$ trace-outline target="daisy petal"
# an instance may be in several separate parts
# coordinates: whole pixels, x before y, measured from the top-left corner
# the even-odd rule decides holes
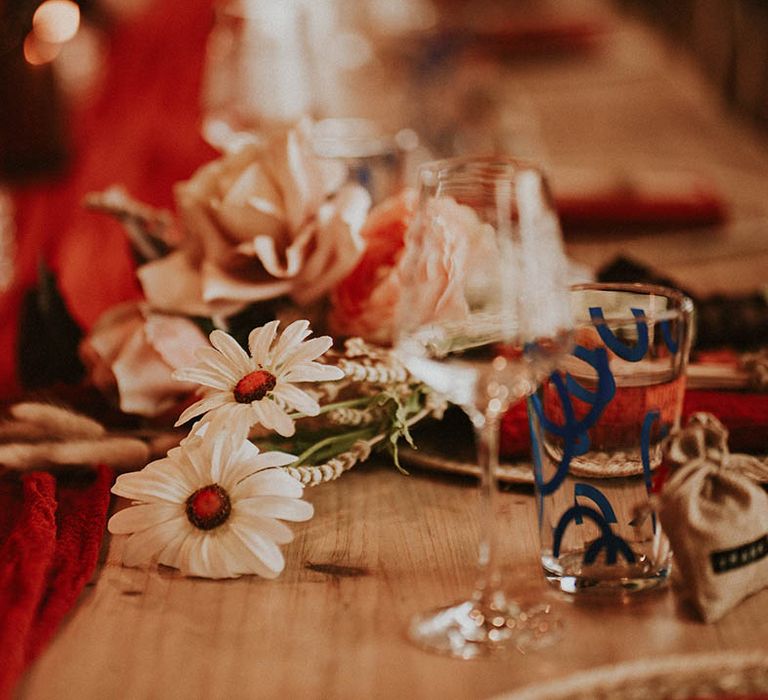
[[[207,441],[210,451],[210,472],[212,483],[218,483],[221,481],[221,473],[226,470],[228,462],[229,455],[227,435],[226,432],[212,432],[212,437],[210,442]]]
[[[178,536],[170,540],[166,546],[161,550],[157,558],[157,563],[178,568],[179,554],[184,543],[188,537],[192,532],[187,520]]]
[[[264,496],[250,499],[251,503],[248,507],[249,514],[283,519],[293,521],[304,521],[311,518],[314,511],[312,505],[305,501],[277,496]]]
[[[131,506],[116,513],[108,521],[108,531],[113,534],[127,534],[143,530],[183,515],[183,509],[180,504],[158,503]]]
[[[123,563],[127,566],[142,566],[156,561],[176,567],[176,564],[160,560],[159,557],[163,550],[172,542],[178,538],[186,537],[189,529],[189,523],[185,517],[180,517],[160,524],[149,529],[132,534],[128,539],[123,550]]]
[[[311,330],[309,330],[309,322],[306,320],[297,320],[290,324],[283,332],[275,348],[274,357],[280,358],[295,347],[300,345],[304,339],[311,335]]]
[[[280,573],[283,569],[285,565],[285,560],[283,555],[278,546],[272,541],[260,533],[247,527],[244,527],[242,523],[235,521],[231,525],[231,530],[251,552],[258,559],[270,570],[276,573]]]
[[[261,453],[254,461],[255,465],[257,465],[259,470],[266,469],[272,467],[280,467],[290,464],[296,460],[296,456],[291,454],[275,450]]]
[[[233,337],[223,331],[217,329],[211,332],[209,337],[211,344],[225,356],[233,365],[242,376],[252,371],[252,364],[248,355]]]
[[[285,356],[280,355],[281,359],[281,366],[283,369],[292,367],[297,364],[314,360],[328,350],[332,346],[333,342],[332,338],[328,336],[323,336],[306,341],[297,348]]]
[[[279,325],[279,321],[271,321],[261,328],[257,328],[251,331],[248,339],[249,349],[252,357],[256,364],[263,367],[269,362],[269,351],[275,337],[277,329]]]
[[[198,416],[221,407],[232,401],[231,393],[216,391],[193,404],[184,410],[174,425],[177,427]]]
[[[115,494],[133,500],[149,503],[163,502],[177,504],[184,502],[190,493],[187,484],[179,479],[175,475],[169,476],[146,468],[138,472],[122,474],[117,479],[111,490]]]
[[[229,466],[220,483],[227,490],[235,494],[237,485],[244,480],[264,470],[274,471],[273,467],[282,466],[293,462],[297,459],[292,455],[280,452],[267,452],[261,455],[257,448],[247,440],[243,440],[240,449],[231,456]]]
[[[216,551],[216,546],[214,542],[214,536],[206,532],[196,531],[191,533],[184,541],[177,554],[178,567],[182,574],[189,576],[196,576],[214,579],[232,577],[233,573],[229,571],[227,567],[212,566],[212,553]],[[215,553],[213,559],[215,560]]]
[[[252,475],[239,483],[232,491],[232,496],[237,499],[247,499],[259,496],[280,496],[292,498],[301,498],[303,491],[302,484],[282,470],[270,469]],[[238,513],[242,507],[246,513],[249,501],[237,502]]]
[[[260,403],[261,414],[264,419],[262,423],[265,427],[273,429],[279,434],[284,437],[291,437],[295,432],[295,426],[293,421],[281,407],[275,401],[267,400]]]
[[[192,489],[196,490],[210,483],[210,459],[202,438],[195,435],[191,435],[183,440],[182,445],[169,451],[168,456],[176,461],[182,460],[191,466],[189,482]]]
[[[247,439],[249,433],[254,424],[252,421],[252,412],[248,405],[239,405],[236,409],[231,411],[230,422],[229,429],[232,433]]]
[[[279,575],[280,571],[275,571],[271,569],[256,555],[252,551],[232,529],[230,528],[221,542],[222,550],[227,552],[227,556],[232,563],[231,567],[238,574],[255,574],[268,579],[274,579]]]
[[[288,406],[309,416],[314,416],[318,415],[320,408],[318,402],[301,389],[285,382],[279,382],[273,392],[276,399],[283,401],[288,404]]]
[[[246,439],[239,442],[233,446],[233,450],[230,462],[233,468],[239,467],[242,463],[247,463],[250,474],[262,467],[256,466],[257,461],[261,459],[262,455],[260,449],[253,443]]]
[[[152,462],[139,472],[137,476],[147,479],[163,482],[173,482],[179,485],[181,489],[181,494],[190,493],[195,484],[194,480],[194,476],[186,458],[178,459],[174,459],[167,457]]]
[[[250,405],[232,402],[206,414],[200,422],[195,425],[192,432],[197,435],[207,434],[213,436],[220,434],[227,434],[233,443],[245,440],[254,422]]]
[[[249,422],[253,425],[260,425],[268,429],[272,429],[272,426],[268,424],[269,420],[264,412],[263,407],[266,401],[256,401],[249,404],[250,418]]]
[[[225,390],[233,390],[233,383],[217,372],[199,367],[191,367],[177,370],[172,373],[173,378],[179,381],[185,381],[200,384],[214,389]]]
[[[197,560],[194,565],[197,571],[201,572],[194,575],[217,579],[238,577],[240,574],[236,572],[227,555],[228,550],[221,546],[223,538],[214,536],[204,536],[198,541],[196,550],[193,555]]]
[[[190,571],[189,560],[191,551],[196,548],[196,545],[199,539],[199,530],[191,528],[189,528],[185,537],[179,542],[175,552],[167,549],[163,552],[166,556],[168,560],[161,563],[176,567],[183,575],[195,575]],[[172,564],[168,564],[167,561],[175,562]]]
[[[257,530],[279,545],[287,544],[293,541],[294,535],[290,528],[282,522],[274,519],[258,516],[251,516],[246,514],[242,514],[238,516],[238,521],[241,521],[244,527]]]
[[[280,377],[285,381],[300,382],[333,381],[344,378],[344,373],[339,367],[312,362],[293,365]]]
[[[228,359],[218,351],[210,347],[206,347],[197,349],[195,356],[205,368],[218,372],[234,384],[241,378],[240,374]]]

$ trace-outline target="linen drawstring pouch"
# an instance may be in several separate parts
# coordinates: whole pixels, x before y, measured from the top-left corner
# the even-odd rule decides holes
[[[745,598],[768,585],[768,495],[757,482],[767,480],[768,468],[760,459],[746,455],[728,454],[726,428],[710,414],[694,414],[685,428],[672,435],[666,446],[665,463],[671,471],[658,501],[659,518],[672,546],[677,585],[680,593],[705,622],[714,622]]]

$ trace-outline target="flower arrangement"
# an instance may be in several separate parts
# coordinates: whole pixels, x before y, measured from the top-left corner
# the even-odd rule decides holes
[[[292,541],[291,531],[281,520],[306,520],[312,516],[312,506],[299,500],[304,486],[333,479],[368,455],[375,444],[382,441],[391,449],[397,466],[397,443],[400,436],[409,440],[408,423],[441,409],[428,392],[382,352],[356,339],[348,342],[336,365],[316,361],[332,346],[330,336],[307,339],[310,333],[308,320],[297,320],[277,336],[279,321],[273,321],[249,333],[247,353],[228,333],[215,329],[210,335],[211,346],[197,350],[197,365],[175,371],[176,378],[200,384],[205,395],[181,413],[177,426],[199,417],[181,444],[140,471],[119,475],[112,492],[133,500],[133,505],[113,516],[108,527],[114,534],[131,534],[123,554],[126,566],[156,562],[177,568],[184,574],[224,579],[250,573],[272,578],[281,573],[285,561],[277,545]],[[315,421],[305,430],[297,430],[296,423],[308,419]]]
[[[130,535],[123,554],[126,565],[166,564],[190,575],[220,578],[251,574],[274,578],[285,565],[279,547],[293,537],[284,522],[309,519],[313,508],[300,499],[303,487],[335,479],[380,445],[389,450],[398,469],[398,440],[410,440],[409,425],[444,408],[441,400],[412,378],[384,347],[391,341],[401,262],[407,250],[405,233],[415,210],[415,192],[406,190],[372,208],[367,190],[348,181],[342,164],[315,156],[311,143],[312,123],[307,121],[275,134],[260,147],[249,146],[207,164],[175,189],[178,215],[157,211],[133,200],[118,188],[90,196],[87,205],[122,220],[139,263],[136,271],[145,299],[108,310],[79,347],[90,383],[114,397],[123,412],[172,422],[189,430],[178,446],[140,471],[120,475],[112,491],[134,502],[110,519],[110,532]],[[441,274],[425,276],[425,314],[450,303],[457,249],[435,246],[429,266]],[[313,325],[347,341],[335,350],[330,335],[311,337]]]

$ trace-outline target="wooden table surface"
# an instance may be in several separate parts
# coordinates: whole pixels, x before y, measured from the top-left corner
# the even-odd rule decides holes
[[[549,649],[504,660],[461,661],[437,656],[414,647],[404,635],[411,614],[462,597],[472,586],[478,531],[474,480],[419,472],[405,477],[389,467],[369,464],[305,493],[317,511],[312,521],[294,527],[297,537],[286,549],[287,565],[284,574],[274,582],[253,577],[221,582],[185,579],[172,570],[146,571],[122,568],[119,562],[123,538],[111,537],[105,561],[76,611],[21,685],[22,698],[370,698],[484,698],[528,684],[607,664],[685,652],[768,649],[768,590],[747,600],[716,625],[704,625],[686,615],[670,590],[619,600],[578,599],[555,591],[546,584],[536,559],[538,548],[533,494],[529,486],[507,489],[501,497],[501,546],[508,587],[522,602],[549,601],[565,623],[562,641]]]
[[[363,698],[481,698],[600,665],[685,652],[768,649],[768,590],[746,601],[715,625],[701,625],[679,608],[670,589],[623,600],[598,601],[568,597],[547,587],[536,559],[538,548],[532,490],[524,486],[509,488],[502,497],[502,545],[510,590],[526,601],[550,601],[566,625],[561,642],[547,650],[505,660],[464,662],[435,656],[413,647],[404,636],[410,614],[462,597],[472,585],[478,528],[473,479],[416,472],[407,478],[375,461],[306,493],[317,512],[310,522],[294,526],[296,540],[286,547],[287,567],[275,582],[254,577],[222,582],[184,579],[171,570],[143,571],[120,567],[121,537],[107,539],[105,559],[82,601],[19,687],[19,698]],[[710,173],[732,204],[732,222],[716,229],[578,235],[568,242],[574,258],[595,267],[623,250],[674,275],[695,291],[751,291],[768,280],[768,151],[765,140],[727,115],[685,59],[643,29],[624,22],[601,55],[509,67],[510,89],[524,90],[539,117],[548,160],[558,166],[649,168],[685,167]]]

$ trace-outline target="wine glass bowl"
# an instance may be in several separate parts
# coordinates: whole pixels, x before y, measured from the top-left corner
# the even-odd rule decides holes
[[[507,158],[463,158],[432,162],[421,167],[419,207],[406,235],[397,325],[396,352],[413,376],[464,409],[474,426],[482,477],[480,489],[485,531],[479,547],[480,576],[475,590],[468,600],[415,617],[409,631],[411,639],[425,647],[465,659],[543,645],[554,641],[557,625],[546,610],[524,610],[504,593],[497,554],[495,522],[499,420],[510,404],[529,394],[570,349],[571,321],[567,266],[559,226],[544,174],[533,164]]]

